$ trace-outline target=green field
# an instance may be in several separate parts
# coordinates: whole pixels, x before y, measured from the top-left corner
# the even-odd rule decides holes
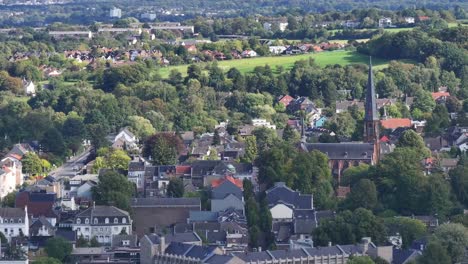
[[[299,60],[305,60],[311,58],[315,59],[316,63],[321,66],[332,65],[336,64],[343,65],[354,63],[363,63],[367,64],[369,60],[367,56],[353,51],[332,51],[330,52],[312,53],[308,54],[298,55],[266,57],[221,61],[218,62],[219,67],[226,71],[234,67],[243,73],[252,72],[255,67],[268,65],[274,69],[277,66],[282,66],[287,70],[291,69],[294,63]],[[163,78],[167,78],[171,70],[175,69],[182,73],[185,77],[187,71],[188,65],[182,65],[178,66],[171,66],[159,69],[159,73]],[[384,67],[389,63],[386,60],[375,58],[372,63],[378,68]],[[202,67],[208,64],[204,63],[199,64]]]

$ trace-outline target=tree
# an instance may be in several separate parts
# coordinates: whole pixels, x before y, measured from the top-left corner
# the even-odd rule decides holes
[[[419,220],[406,217],[397,217],[393,218],[388,218],[384,220],[389,233],[390,234],[394,234],[398,233],[401,235],[403,244],[402,243],[402,247],[406,249],[410,246],[413,241],[425,235],[427,231],[426,225]]]
[[[13,191],[9,193],[4,197],[3,198],[1,202],[2,207],[9,207],[13,208],[15,207],[15,203],[17,192],[18,191]]]
[[[266,150],[275,144],[277,140],[277,135],[275,131],[271,129],[264,127],[259,127],[261,128],[257,128],[252,132],[256,139],[257,147],[258,151],[261,152]]]
[[[258,150],[257,151],[256,137],[254,136],[249,136],[251,137],[247,137],[245,141],[245,153],[243,157],[241,159],[242,162],[248,163],[252,163],[256,159]]]
[[[350,138],[353,134],[356,129],[357,124],[355,120],[351,115],[350,113],[346,111],[347,112],[342,112],[337,114],[334,118],[326,122],[326,127],[331,130],[335,132],[336,135],[345,137]]]
[[[24,156],[22,160],[22,164],[23,172],[30,174],[30,175],[39,174],[42,172],[42,164],[41,160],[37,154],[33,152],[29,152],[24,155]]]
[[[54,154],[60,156],[64,155],[66,151],[66,148],[64,140],[61,133],[56,128],[52,127],[44,133],[43,139],[41,140],[41,144],[45,152],[49,152]]]
[[[41,257],[32,262],[32,264],[60,264],[63,263],[59,260],[55,258],[49,257]]]
[[[292,126],[286,125],[286,127],[283,132],[283,140],[284,140],[291,143],[295,143],[299,142],[300,138],[300,136],[299,134]]]
[[[65,238],[59,237],[54,237],[49,239],[48,238],[45,249],[48,256],[57,259],[62,262],[71,254],[72,250],[72,246]]]
[[[170,197],[176,198],[183,197],[184,193],[184,185],[182,179],[178,178],[172,178],[174,179],[170,179],[167,189],[167,196]]]
[[[151,157],[153,165],[172,165],[177,163],[178,155],[182,151],[183,147],[182,141],[179,136],[173,133],[159,133],[149,137],[145,142],[143,150],[144,157]]]
[[[421,257],[417,259],[417,263],[420,264],[449,264],[453,263],[445,248],[440,242],[436,241],[433,241],[429,242]]]
[[[375,262],[368,256],[352,256],[347,263],[348,264],[375,264]]]
[[[468,163],[463,163],[465,164],[459,164],[456,168],[449,171],[449,173],[451,181],[451,185],[454,192],[459,202],[463,204],[464,206],[468,206]]]
[[[217,128],[214,132],[213,140],[212,145],[216,146],[220,144],[221,143],[220,140],[220,136],[218,131]]]
[[[97,186],[93,187],[92,191],[93,197],[97,204],[104,205],[108,205],[113,204],[117,207],[121,209],[129,211],[130,207],[129,201],[134,192],[135,188],[133,184],[127,180],[125,176],[118,173],[114,171],[109,171],[99,176],[99,182]]]
[[[76,241],[76,247],[88,247],[89,245],[88,240],[86,240],[82,234],[81,234]]]
[[[89,243],[90,247],[99,247],[101,246],[96,237],[94,236],[93,236]]]
[[[125,151],[116,149],[118,150],[112,150],[105,158],[105,162],[106,168],[112,169],[115,170],[120,169],[124,170],[128,168],[128,165],[131,160],[131,159],[127,154]]]
[[[406,148],[412,148],[418,150],[421,154],[421,159],[426,157],[430,157],[430,151],[425,145],[424,141],[421,136],[417,134],[414,130],[408,129],[410,130],[406,130],[398,140],[397,145],[397,147]]]
[[[145,138],[149,136],[154,134],[156,131],[155,129],[149,120],[143,117],[139,116],[129,116],[128,119],[129,126],[131,127],[133,132],[140,138]]]
[[[453,262],[458,262],[462,260],[464,256],[466,248],[468,245],[468,229],[460,224],[453,224],[444,224],[438,227],[435,231],[433,238],[436,242],[437,241],[446,248],[448,254]]]
[[[349,194],[344,202],[345,207],[352,210],[361,207],[366,209],[373,210],[376,206],[378,202],[377,197],[377,192],[375,184],[371,180],[365,179],[361,179],[357,184],[353,185],[351,189],[351,193]]]

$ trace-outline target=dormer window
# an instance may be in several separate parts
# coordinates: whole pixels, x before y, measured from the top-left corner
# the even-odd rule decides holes
[[[89,224],[89,219],[87,217],[85,220],[85,224]]]
[[[77,224],[81,224],[81,219],[79,217],[76,221]]]
[[[118,224],[118,219],[116,218],[114,218],[114,224]]]
[[[4,223],[9,223],[8,219],[6,219],[5,218]]]
[[[94,224],[98,224],[98,219],[96,217],[94,220]]]
[[[126,223],[126,218],[122,218],[122,223],[126,224],[124,223]]]
[[[105,224],[109,224],[109,218],[106,218],[105,220]]]
[[[10,223],[14,223],[14,219],[10,219]]]
[[[18,222],[21,223],[22,223],[22,219],[19,219]]]

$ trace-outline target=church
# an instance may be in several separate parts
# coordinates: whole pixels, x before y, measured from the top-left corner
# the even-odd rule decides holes
[[[376,96],[372,67],[372,63],[370,63],[369,68],[365,104],[364,131],[364,138],[363,142],[324,143],[306,143],[304,140],[301,144],[301,148],[305,151],[317,150],[326,154],[329,159],[329,165],[332,170],[332,174],[337,177],[338,186],[340,184],[343,171],[349,167],[356,166],[363,163],[371,165],[375,165],[379,160],[381,156],[392,151],[393,147],[387,143],[380,142],[379,138],[380,132],[380,119],[377,111]]]

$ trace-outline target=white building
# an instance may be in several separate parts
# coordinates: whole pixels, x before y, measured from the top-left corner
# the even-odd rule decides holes
[[[143,161],[133,161],[129,163],[128,174],[128,180],[136,184],[137,189],[142,190],[144,186],[144,182],[145,168],[147,164]]]
[[[143,19],[150,20],[155,20],[156,18],[156,14],[152,13],[143,13],[145,14],[141,14],[141,18]]]
[[[415,22],[415,18],[413,17],[405,17],[404,20],[407,24],[414,24]]]
[[[29,236],[29,220],[27,211],[27,207],[25,207],[24,210],[20,208],[0,208],[0,230],[5,236],[9,241],[13,237],[21,236],[21,234],[25,236]]]
[[[270,53],[275,54],[279,54],[283,53],[286,49],[286,47],[284,46],[269,46],[269,49]]]
[[[117,149],[128,149],[130,150],[138,148],[137,143],[138,139],[137,138],[128,128],[124,128],[117,134],[113,140],[112,148]]]
[[[122,233],[131,234],[132,230],[132,221],[128,212],[124,211],[113,206],[93,206],[75,216],[74,222],[72,225],[72,230],[76,232],[78,237],[82,235],[85,239],[90,240],[95,237],[99,243],[106,244],[110,244],[112,241],[112,236],[117,235]]]
[[[36,92],[36,88],[35,84],[31,81],[27,81],[23,80],[23,85],[25,94],[29,96],[35,96]]]
[[[23,183],[22,164],[18,155],[8,155],[7,157],[3,158],[0,162],[0,198],[4,197],[9,193],[15,190],[17,185],[22,185]]]
[[[265,127],[271,129],[276,130],[276,125],[273,125],[265,119],[252,119],[252,125],[255,127]]]
[[[380,19],[379,20],[379,27],[381,28],[388,27],[392,26],[392,22],[391,18],[385,17]]]
[[[281,32],[283,32],[287,29],[288,25],[288,23],[286,22],[280,22],[278,25]]]
[[[121,9],[114,7],[111,10],[110,8],[109,15],[112,18],[121,18],[122,14],[121,13]]]

